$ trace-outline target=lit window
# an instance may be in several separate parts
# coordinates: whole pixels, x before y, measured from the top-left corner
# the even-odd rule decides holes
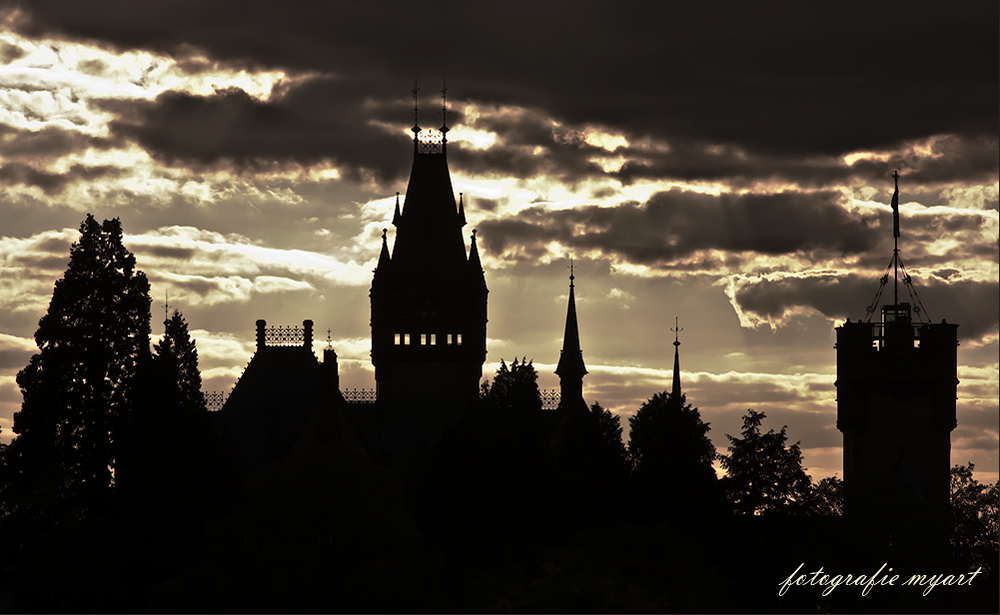
[[[427,345],[427,335],[425,334],[420,334],[420,345],[422,346]]]
[[[397,346],[401,344],[401,334],[397,333],[395,334],[394,335],[394,345],[398,345]]]
[[[404,332],[403,337],[403,345],[410,345],[410,334]]]
[[[437,344],[436,337],[436,333],[431,333],[430,336],[430,345],[432,345],[432,346]]]
[[[453,341],[451,332],[446,335],[446,345],[452,345]]]
[[[461,346],[462,344],[462,334],[457,332],[456,337],[456,345]]]

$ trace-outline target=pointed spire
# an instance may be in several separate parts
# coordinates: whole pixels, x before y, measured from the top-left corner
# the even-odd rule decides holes
[[[571,260],[570,288],[562,351],[555,373],[560,376],[560,386],[562,398],[562,403],[569,403],[577,398],[582,399],[582,380],[584,375],[588,373],[583,361],[575,303],[575,276],[572,269],[573,265]]]
[[[682,329],[678,327],[678,319],[675,315],[675,327],[670,330],[675,332],[675,340],[673,343],[675,347],[675,353],[673,371],[673,378],[671,396],[675,399],[679,399],[681,395],[680,368],[679,363],[679,347],[680,343],[678,339],[678,334]]]
[[[460,198],[458,214],[459,215],[460,225],[464,227],[467,223],[464,210],[464,197],[463,193],[460,193]]]
[[[397,227],[401,219],[400,207],[400,203],[399,199],[400,193],[396,191],[396,198],[395,207],[392,224]]]
[[[387,236],[386,238],[387,229],[383,229],[382,238],[382,245],[378,263],[376,269],[377,273],[379,270],[386,271],[383,266],[387,268],[391,261],[389,250],[387,244]]]
[[[477,230],[473,228],[471,239],[471,243],[469,259],[470,267],[473,272],[481,272],[482,270],[481,264],[476,242],[476,236]]]

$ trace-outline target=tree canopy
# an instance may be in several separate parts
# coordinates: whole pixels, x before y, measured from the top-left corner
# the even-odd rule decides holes
[[[503,412],[536,412],[541,410],[542,405],[537,380],[538,375],[530,360],[524,359],[520,361],[515,357],[514,361],[508,366],[502,359],[491,386],[488,381],[483,383],[481,390],[481,399],[487,409],[496,410]]]
[[[727,495],[736,513],[751,515],[780,512],[793,512],[808,504],[811,493],[811,480],[802,467],[802,453],[798,443],[786,447],[787,435],[785,425],[777,433],[773,429],[761,434],[761,424],[767,414],[748,409],[744,417],[742,439],[726,434],[731,443],[728,448],[729,454],[720,456],[722,467],[728,471],[724,483]]]
[[[24,398],[21,410],[14,414],[13,430],[17,435],[4,453],[10,480],[22,487],[87,507],[106,502],[114,485],[117,429],[132,411],[138,371],[149,355],[150,311],[149,284],[144,274],[135,269],[135,257],[123,246],[121,222],[117,219],[99,223],[89,214],[80,227],[80,240],[72,245],[69,264],[62,278],[56,282],[49,308],[40,321],[34,338],[40,351],[16,377]]]
[[[629,421],[631,427],[628,450],[632,467],[633,479],[640,505],[646,508],[652,517],[659,518],[665,514],[686,516],[703,514],[709,511],[721,511],[723,500],[712,463],[716,457],[715,447],[708,436],[710,425],[701,420],[699,411],[686,401],[686,396],[675,397],[664,390],[646,401]]]
[[[995,573],[997,569],[999,543],[998,538],[1000,494],[1000,481],[984,485],[973,479],[974,464],[970,461],[967,466],[955,465],[951,470],[951,542],[954,555],[961,561],[971,567],[982,566]]]
[[[178,409],[185,412],[206,411],[204,395],[202,391],[202,380],[198,365],[197,349],[188,332],[188,326],[183,316],[178,310],[174,310],[172,316],[164,322],[164,334],[160,342],[154,346],[155,358],[158,370],[167,381],[167,386],[176,391]]]

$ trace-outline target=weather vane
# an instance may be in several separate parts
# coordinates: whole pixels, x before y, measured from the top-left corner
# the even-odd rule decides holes
[[[447,126],[447,115],[448,113],[446,101],[446,91],[447,93],[446,79],[443,79],[443,89],[441,90],[442,96],[442,108],[441,112],[442,116],[442,132],[446,132],[449,130]]]
[[[165,299],[164,308],[165,318],[164,322],[165,326],[169,319],[169,288],[165,292]]]
[[[418,119],[420,112],[418,108],[418,96],[419,88],[417,84],[416,76],[414,82],[414,87],[412,91],[414,103],[414,108],[412,112],[414,116],[414,126],[412,130],[415,134],[420,131]]]
[[[669,329],[675,333],[675,340],[674,345],[679,347],[680,343],[678,337],[679,332],[684,330],[683,328],[679,328],[678,323],[679,318],[675,315],[675,327]]]

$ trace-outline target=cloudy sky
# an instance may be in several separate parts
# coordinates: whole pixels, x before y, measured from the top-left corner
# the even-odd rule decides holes
[[[382,228],[389,228],[395,192],[405,192],[409,169],[414,77],[420,82],[421,126],[440,127],[441,81],[447,76],[452,182],[466,197],[468,228],[477,228],[490,293],[487,376],[501,359],[528,356],[539,370],[541,387],[553,389],[566,305],[569,258],[577,260],[577,303],[587,375],[584,396],[626,417],[671,381],[674,318],[679,318],[683,388],[708,422],[721,453],[747,407],[766,412],[765,427],[787,427],[815,478],[841,473],[842,436],[836,429],[834,326],[864,316],[892,253],[891,171],[899,169],[903,259],[930,318],[960,323],[958,427],[952,434],[952,463],[974,462],[981,481],[998,478],[1000,261],[998,213],[1000,112],[997,3],[644,3],[576,2],[569,6],[512,0],[486,10],[477,3],[356,2],[143,2],[38,0],[22,4],[0,0],[0,439],[10,440],[11,415],[21,407],[15,376],[34,350],[33,334],[86,214],[121,218],[130,248],[153,285],[155,334],[165,298],[184,313],[196,338],[207,390],[229,390],[252,355],[255,319],[290,325],[309,318],[335,341],[344,387],[371,387],[368,295]]]

